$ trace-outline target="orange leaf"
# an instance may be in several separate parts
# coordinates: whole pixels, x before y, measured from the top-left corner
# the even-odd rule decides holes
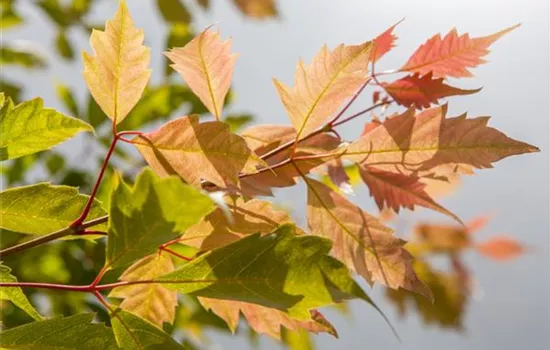
[[[306,330],[316,334],[324,332],[337,337],[337,333],[333,326],[329,323],[321,313],[315,310],[310,310],[311,318],[308,320],[297,320],[292,318],[287,314],[279,310],[265,307],[260,305],[236,301],[215,299],[199,297],[200,303],[208,310],[212,311],[227,323],[232,332],[236,330],[239,320],[241,312],[251,328],[258,333],[266,334],[276,339],[280,340],[281,336],[281,326],[293,331]]]
[[[420,223],[415,226],[413,231],[419,243],[422,243],[424,249],[434,252],[458,252],[471,247],[472,243],[471,237],[466,227],[458,225],[446,225],[426,223]]]
[[[238,176],[240,172],[256,172],[256,166],[263,163],[247,146],[245,141],[241,137],[230,132],[229,126],[225,123],[216,121],[200,123],[197,116],[182,117],[165,124],[155,131],[150,133],[145,133],[131,140],[148,163],[160,176],[167,176],[173,174],[179,174],[185,181],[198,187],[201,185],[201,180],[207,180],[218,186],[237,185],[239,181]]]
[[[478,252],[485,256],[495,260],[506,260],[513,259],[519,256],[525,252],[525,247],[515,240],[505,237],[495,237],[477,245],[476,248]]]
[[[468,34],[458,35],[456,29],[451,30],[442,40],[440,34],[435,35],[417,49],[407,62],[400,70],[418,73],[423,76],[432,71],[434,78],[444,77],[448,76],[457,78],[473,76],[467,69],[475,67],[485,62],[481,57],[489,53],[488,47],[502,36],[507,33],[520,26],[516,25],[491,35],[483,37],[474,38],[470,38]]]
[[[297,132],[296,140],[308,134],[323,125],[332,114],[336,112],[339,107],[344,101],[353,96],[362,85],[366,82],[372,45],[371,41],[360,45],[352,46],[340,45],[331,52],[325,45],[314,59],[312,64],[308,66],[299,61],[295,75],[295,84],[292,89],[275,79],[274,82],[288,115]]]
[[[332,182],[342,193],[350,195],[354,195],[353,189],[348,176],[342,162],[340,158],[337,158],[327,163],[327,174]]]
[[[378,60],[393,48],[395,45],[394,43],[397,38],[393,33],[393,31],[397,25],[401,23],[403,19],[397,23],[392,26],[385,31],[374,39],[373,42],[374,46],[371,60],[374,62]]]
[[[236,55],[231,53],[231,40],[222,41],[219,32],[215,32],[207,28],[182,48],[174,48],[164,54],[175,64],[171,65],[183,78],[189,86],[211,113],[215,116],[218,121],[220,119],[225,98],[229,90],[234,67]]]
[[[428,108],[432,104],[438,104],[438,99],[456,95],[463,95],[474,94],[482,89],[465,90],[450,86],[443,83],[443,78],[435,79],[432,78],[432,72],[430,72],[421,78],[419,74],[410,75],[390,83],[384,83],[382,84],[387,93],[399,104],[408,107],[414,105],[417,109]]]
[[[241,197],[233,201],[228,199],[227,205],[231,215],[231,220],[227,217],[220,207],[207,216],[199,223],[188,228],[182,238],[182,242],[190,246],[195,247],[203,251],[215,249],[224,246],[240,239],[247,235],[257,233],[267,234],[272,232],[281,225],[285,224],[294,223],[287,212],[274,208],[273,204],[267,201],[256,199],[244,201]],[[303,234],[302,230],[297,227],[296,234]]]
[[[402,207],[413,210],[415,205],[418,205],[435,210],[451,217],[460,223],[462,223],[458,217],[437,203],[426,193],[424,189],[426,185],[422,183],[418,177],[413,175],[408,176],[404,174],[389,172],[372,167],[368,167],[360,166],[360,175],[369,188],[371,196],[373,196],[380,210],[386,206],[392,209],[396,212]]]
[[[243,14],[255,19],[262,19],[272,17],[276,17],[278,13],[276,5],[274,0],[232,0],[235,4]]]
[[[241,135],[245,140],[251,150],[259,156],[263,155],[281,145],[296,138],[296,131],[292,126],[276,125],[256,125],[248,128],[241,133]]]
[[[432,292],[416,277],[412,266],[413,258],[403,247],[405,241],[394,237],[391,229],[383,225],[374,217],[365,212],[321,182],[305,177],[304,179],[308,187],[308,222],[313,234],[329,238],[333,241],[332,254],[362,276],[370,283],[377,281],[393,289],[402,288],[417,292],[430,297]]]

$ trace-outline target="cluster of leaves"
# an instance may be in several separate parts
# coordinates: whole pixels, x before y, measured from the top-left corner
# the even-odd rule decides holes
[[[429,182],[447,183],[455,176],[468,175],[508,156],[539,151],[536,147],[512,139],[487,124],[489,118],[447,117],[447,105],[438,105],[438,99],[478,92],[451,87],[445,79],[471,76],[470,69],[482,63],[490,45],[512,28],[484,37],[459,36],[454,30],[442,38],[438,34],[419,47],[400,70],[375,73],[375,64],[395,46],[394,25],[373,40],[356,45],[341,45],[332,50],[324,46],[309,65],[299,62],[292,88],[275,79],[274,83],[293,126],[257,125],[236,134],[224,118],[224,108],[236,59],[229,40],[222,40],[219,33],[210,28],[165,54],[186,83],[185,93],[193,94],[215,120],[202,122],[196,113],[170,120],[152,132],[135,131],[156,109],[150,107],[149,70],[150,53],[123,0],[114,18],[106,23],[105,30],[91,31],[92,53],[84,53],[84,77],[96,108],[111,121],[108,151],[89,196],[79,193],[77,188],[46,183],[10,188],[0,193],[1,234],[8,232],[38,236],[1,250],[3,258],[57,239],[106,240],[102,269],[90,280],[77,285],[17,281],[7,266],[2,266],[1,295],[37,321],[2,331],[2,348],[39,346],[74,348],[184,348],[168,332],[178,328],[177,305],[190,303],[221,318],[235,332],[242,314],[253,330],[280,339],[286,331],[338,334],[319,308],[358,298],[378,309],[354,277],[354,272],[370,284],[379,283],[393,293],[414,292],[416,300],[428,303],[439,296],[432,277],[422,269],[421,251],[453,250],[439,230],[422,227],[419,248],[397,237],[384,221],[358,207],[345,195],[352,189],[348,171],[355,168],[381,210],[397,212],[421,206],[438,211],[458,221],[448,239],[453,242],[469,230],[454,213],[438,204],[425,188]],[[44,107],[40,98],[15,105],[11,98],[0,95],[1,160],[18,159],[53,147],[81,132],[92,131],[101,124],[88,123]],[[94,322],[90,313],[43,319],[22,292],[22,287],[62,291],[94,296],[108,315],[110,328]],[[273,189],[295,186],[300,178],[307,186],[307,229],[297,227],[288,214],[263,197],[274,195]],[[148,165],[132,182],[106,168],[120,141],[135,146]],[[372,116],[358,139],[347,142],[342,140],[335,127],[392,104],[406,107],[384,119]],[[372,107],[346,117],[349,108],[369,85],[377,87]],[[502,257],[503,242],[478,246],[481,252]],[[175,104],[171,89],[163,92],[162,101]],[[405,75],[396,80],[381,81],[392,74]],[[111,186],[98,186],[106,176]],[[327,181],[316,180],[315,175],[326,175]]]

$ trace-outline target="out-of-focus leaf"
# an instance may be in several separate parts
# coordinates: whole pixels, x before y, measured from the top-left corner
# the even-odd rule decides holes
[[[20,287],[2,287],[0,290],[0,300],[8,300],[15,304],[15,305],[23,310],[30,316],[36,320],[42,320],[43,318],[36,310],[31,304],[23,292]],[[17,282],[17,278],[10,274],[11,270],[8,266],[0,265],[0,282],[8,282],[12,283]],[[4,343],[3,338],[1,342],[2,346]],[[4,337],[4,333],[2,331],[2,338]]]
[[[60,181],[60,184],[73,187],[77,187],[84,188],[90,186],[92,178],[91,174],[87,171],[75,170],[69,170]]]
[[[64,28],[71,24],[71,18],[61,3],[57,0],[39,0],[38,5],[45,13],[48,17],[56,23],[59,27]]]
[[[177,305],[177,293],[167,289],[160,284],[140,284],[120,287],[113,290],[109,295],[109,297],[124,299],[120,306],[122,309],[132,313],[145,319],[161,328],[164,322],[173,323],[175,316],[175,309]],[[155,253],[138,261],[128,268],[120,278],[121,281],[130,281],[149,280],[168,273],[174,271],[174,266],[170,256]]]
[[[157,0],[157,5],[160,12],[165,21],[171,23],[179,23],[177,22],[189,23],[191,20],[191,15],[184,4],[179,0]]]
[[[22,156],[39,152],[50,148],[69,139],[78,133],[84,131],[93,131],[93,128],[88,124],[80,120],[66,116],[52,109],[44,108],[42,99],[38,98],[21,103],[14,107],[13,103],[10,98],[5,99],[4,95],[0,93],[0,126],[2,130],[2,137],[0,141],[0,160],[14,159]]]
[[[174,48],[164,54],[174,63],[172,67],[180,74],[191,89],[199,98],[217,120],[221,119],[222,110],[226,96],[229,90],[236,58],[236,54],[231,53],[231,40],[222,41],[219,32],[215,32],[208,28],[182,48]]]
[[[0,227],[9,230],[26,234],[43,235],[68,227],[81,213],[88,199],[87,195],[79,194],[77,188],[52,185],[48,183],[40,183],[33,185],[13,188],[0,192],[0,213],[2,217]],[[91,220],[107,214],[98,201],[94,201],[87,219]],[[105,225],[98,225],[94,229],[105,229]]]
[[[504,237],[493,237],[481,243],[478,243],[474,248],[481,254],[492,259],[501,261],[513,259],[523,254],[527,250],[524,246],[517,241],[511,238],[502,236]]]
[[[14,11],[13,5],[15,0],[0,0],[0,29],[8,29],[15,26],[19,25],[23,23],[23,19],[21,17],[18,13]]]
[[[14,48],[12,47],[2,46],[0,49],[0,64],[5,65],[19,65],[26,68],[42,68],[46,66],[45,60],[36,53],[31,51]]]
[[[241,115],[230,115],[224,118],[224,122],[228,124],[230,127],[231,132],[237,132],[242,128],[254,120],[253,116],[249,114],[243,114]]]
[[[54,176],[64,169],[65,165],[65,159],[64,157],[57,153],[51,153],[48,157],[45,162],[45,164],[50,176]]]
[[[21,91],[21,87],[14,83],[6,80],[2,77],[0,80],[0,92],[4,93],[6,97],[8,97],[12,99],[17,104],[20,100]]]
[[[106,115],[91,95],[89,95],[88,98],[87,115],[87,119],[90,124],[95,128],[96,128],[106,121],[108,118]]]
[[[114,18],[106,22],[106,31],[93,31],[90,40],[94,55],[83,52],[84,68],[84,76],[91,94],[104,112],[116,124],[122,122],[141,97],[150,77],[152,71],[148,68],[150,59],[150,50],[143,45],[144,35],[142,30],[136,28],[124,0],[121,0]]]
[[[239,136],[230,132],[228,125],[218,121],[200,123],[197,115],[182,117],[165,124],[155,131],[150,133],[146,133],[133,139],[133,142],[150,166],[161,176],[177,174],[189,183],[199,187],[203,179],[222,187],[239,184],[238,174],[242,172],[255,172],[257,165],[261,165],[262,161],[248,148],[245,141]]]
[[[80,115],[79,108],[75,97],[71,89],[66,85],[57,82],[56,88],[57,96],[63,103],[69,112],[75,117],[79,117]]]
[[[234,3],[239,10],[244,14],[249,17],[256,19],[263,19],[271,17],[276,17],[278,13],[276,5],[275,0],[233,0]]]
[[[123,310],[117,308],[111,315],[111,321],[114,334],[119,347],[122,349],[134,350],[149,349],[186,350],[183,346],[177,343],[171,336],[147,321],[137,316]]]
[[[348,299],[359,298],[371,303],[370,299],[351,277],[348,270],[343,264],[327,255],[332,244],[328,239],[312,236],[294,236],[292,225],[284,225],[272,234],[264,236],[253,234],[226,246],[201,255],[173,272],[155,279],[164,283],[168,287],[182,293],[217,299],[226,299],[257,304],[288,312],[290,316],[304,321],[310,318],[310,309],[333,304]]]
[[[27,324],[14,328],[2,331],[2,337],[0,341],[1,348],[10,349],[71,349],[94,350],[102,349],[107,350],[117,350],[116,342],[112,331],[103,324],[92,323],[95,314],[79,314],[67,317],[59,317]]]
[[[55,43],[57,51],[63,58],[70,59],[74,59],[74,50],[71,43],[70,42],[65,31],[60,30],[57,34],[56,36]]]
[[[190,226],[198,222],[215,208],[211,199],[191,186],[184,184],[178,177],[159,179],[150,169],[146,169],[138,175],[135,186],[131,187],[122,182],[117,183],[111,196],[109,230],[109,237],[107,245],[106,266],[113,268],[126,266],[143,257],[157,251],[159,245],[177,237]]]
[[[289,349],[294,350],[314,350],[315,348],[314,344],[310,336],[307,331],[303,330],[297,331],[290,331],[285,328],[282,332],[282,336],[283,342],[287,345]]]
[[[11,160],[9,163],[10,164],[2,163],[0,165],[1,172],[7,181],[7,184],[10,186],[14,184],[23,182],[25,178],[26,173],[34,167],[39,159],[41,154],[31,154],[22,157]]]

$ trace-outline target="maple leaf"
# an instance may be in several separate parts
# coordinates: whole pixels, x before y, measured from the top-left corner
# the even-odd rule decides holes
[[[296,131],[292,126],[276,125],[256,125],[248,128],[241,133],[241,135],[247,143],[250,149],[254,151],[259,156],[263,155],[283,144],[296,138]]]
[[[182,242],[190,246],[198,248],[201,250],[209,250],[221,247],[238,240],[247,235],[256,233],[267,234],[272,232],[281,225],[294,223],[286,211],[276,209],[271,202],[255,199],[245,201],[241,197],[233,201],[228,199],[227,206],[231,216],[229,219],[220,207],[202,220],[202,221],[186,230],[182,238]],[[296,228],[296,234],[303,234],[302,229]]]
[[[215,116],[217,120],[220,120],[223,106],[225,98],[229,90],[235,62],[237,55],[231,53],[231,40],[222,41],[219,32],[215,32],[207,28],[182,48],[174,48],[164,54],[175,64],[171,65],[183,78],[189,86],[211,113]]]
[[[175,311],[177,304],[177,293],[165,288],[160,284],[150,283],[148,284],[137,284],[115,288],[109,295],[109,297],[124,299],[120,306],[123,309],[141,317],[162,328],[163,322],[173,323],[175,316]],[[144,258],[138,261],[131,266],[120,276],[119,280],[124,281],[132,281],[149,280],[153,278],[174,271],[174,266],[170,256],[155,253]]]
[[[519,24],[485,37],[470,38],[468,34],[458,35],[456,29],[452,29],[442,40],[440,34],[435,35],[418,48],[409,59],[405,65],[399,71],[408,71],[425,75],[432,72],[434,78],[444,77],[448,76],[457,78],[473,76],[468,69],[475,67],[485,62],[481,57],[489,53],[488,47],[501,37],[519,26]]]
[[[177,174],[190,184],[200,187],[202,180],[207,180],[221,187],[225,187],[229,184],[239,184],[238,176],[240,172],[256,172],[256,166],[264,163],[248,148],[243,138],[230,132],[229,126],[225,123],[216,121],[200,123],[197,114],[187,117],[182,117],[165,124],[155,131],[150,133],[145,133],[131,140],[148,163],[159,175],[164,176],[172,174]]]
[[[380,210],[386,206],[392,209],[396,212],[402,207],[413,210],[415,205],[418,205],[435,210],[451,217],[461,223],[461,220],[455,215],[437,203],[426,193],[425,189],[426,185],[421,182],[419,177],[410,174],[410,176],[378,169],[374,167],[365,167],[359,166],[361,177],[369,189],[371,195],[375,200]]]
[[[95,100],[108,117],[112,119],[115,124],[121,123],[141,97],[151,75],[151,70],[147,68],[150,60],[150,49],[142,45],[144,37],[143,31],[134,27],[133,21],[124,0],[122,0],[113,20],[107,21],[105,31],[93,30],[89,41],[96,56],[83,52],[84,68],[84,76],[90,91]]]
[[[463,90],[443,83],[443,78],[433,79],[433,72],[429,73],[421,77],[418,73],[402,78],[390,83],[381,83],[388,94],[399,104],[408,107],[414,105],[417,109],[428,108],[432,104],[437,104],[440,98],[458,95],[467,95],[479,92],[482,89]]]
[[[308,223],[313,234],[329,238],[334,242],[332,250],[333,255],[362,276],[370,283],[377,281],[393,289],[402,288],[420,293],[427,296],[432,296],[428,288],[419,281],[413,270],[412,265],[413,258],[403,247],[405,241],[394,237],[391,229],[383,225],[374,217],[365,212],[325,185],[315,180],[305,177],[304,178],[308,187],[308,206],[307,211]]]
[[[515,240],[507,237],[493,237],[486,241],[478,244],[474,247],[479,253],[485,256],[495,260],[509,260],[518,257],[526,251],[526,248],[521,244]]]
[[[266,334],[278,340],[281,340],[281,327],[294,331],[302,330],[303,329],[316,334],[321,333],[328,333],[337,337],[336,331],[321,313],[315,310],[310,311],[312,317],[307,320],[298,320],[293,318],[283,311],[249,303],[227,300],[223,300],[199,297],[199,301],[205,309],[212,311],[226,322],[232,332],[234,333],[238,325],[241,312],[246,319],[250,327],[258,333]]]
[[[345,100],[353,96],[356,92],[367,80],[367,76],[372,43],[368,42],[355,46],[349,46],[341,45],[329,52],[328,46],[324,46],[316,56],[310,66],[305,65],[302,61],[298,62],[294,87],[290,88],[277,80],[274,83],[292,123],[297,131],[296,140],[308,134],[324,124]]]
[[[374,48],[373,48],[371,60],[375,62],[378,60],[388,52],[395,46],[395,42],[397,38],[393,33],[393,31],[397,25],[401,23],[405,19],[403,19],[398,22],[379,35],[373,40],[373,44]]]

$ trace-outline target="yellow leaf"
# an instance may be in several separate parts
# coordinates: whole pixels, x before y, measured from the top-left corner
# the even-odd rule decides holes
[[[164,54],[175,64],[171,65],[183,78],[192,90],[200,99],[210,112],[219,120],[221,117],[224,101],[230,87],[235,62],[237,55],[231,53],[231,40],[222,41],[219,32],[212,31],[208,28],[193,39],[182,48],[174,48]]]
[[[274,82],[286,110],[297,132],[296,139],[308,134],[324,124],[345,100],[351,97],[367,80],[368,67],[370,62],[370,56],[372,45],[371,41],[360,45],[350,46],[340,45],[331,52],[325,45],[314,59],[312,64],[308,66],[299,61],[295,75],[295,85],[292,89],[275,79]]]
[[[163,322],[173,323],[175,316],[175,309],[177,305],[177,292],[166,289],[161,284],[151,283],[147,284],[137,284],[119,287],[113,290],[109,295],[109,297],[124,299],[120,306],[121,308],[139,316],[162,328]],[[152,254],[138,261],[128,268],[119,279],[122,281],[133,281],[148,280],[168,273],[174,270],[173,262],[169,256],[158,254]]]
[[[150,59],[150,49],[142,45],[144,36],[143,30],[135,28],[131,17],[124,0],[122,0],[113,20],[107,21],[105,31],[93,30],[90,41],[95,56],[83,52],[84,68],[84,76],[90,91],[97,103],[108,117],[112,119],[114,124],[118,124],[125,118],[141,97],[150,77],[151,71],[148,67]]]
[[[413,258],[403,247],[404,241],[393,236],[393,231],[380,223],[378,219],[368,214],[322,183],[306,177],[305,180],[308,187],[308,206],[307,213],[309,225],[313,234],[329,238],[333,241],[332,255],[363,276],[370,283],[377,281],[393,289],[403,288],[408,290],[417,292],[430,297],[430,291],[417,277],[412,267]]]

